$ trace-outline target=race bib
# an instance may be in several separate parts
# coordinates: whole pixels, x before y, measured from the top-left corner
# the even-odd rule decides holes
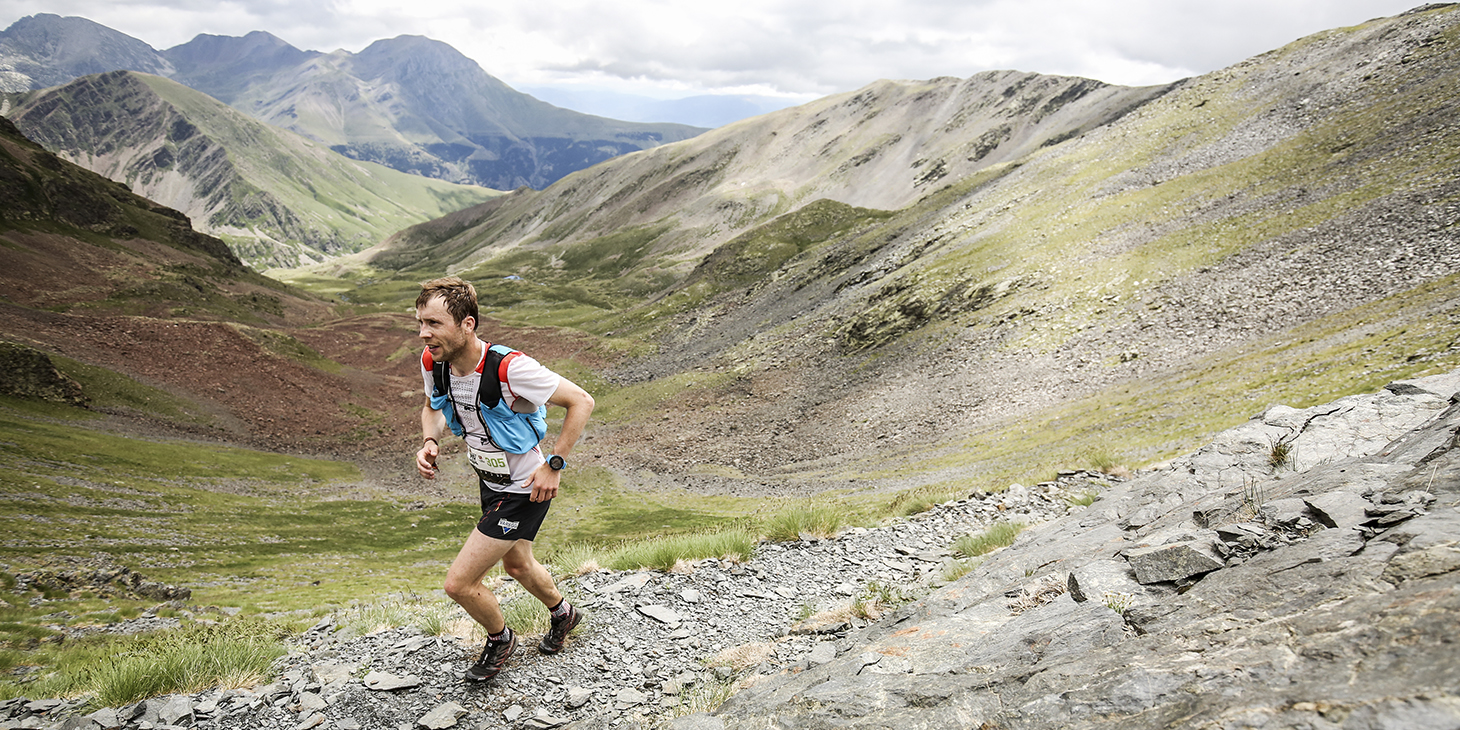
[[[500,485],[510,485],[512,481],[510,470],[505,452],[497,451],[487,451],[468,446],[468,460],[473,468],[483,480]]]

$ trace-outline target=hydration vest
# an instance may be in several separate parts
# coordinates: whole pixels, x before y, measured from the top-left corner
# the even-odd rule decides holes
[[[486,354],[477,371],[481,376],[476,399],[480,417],[486,428],[488,441],[502,451],[523,455],[538,445],[546,433],[546,411],[545,404],[530,413],[517,413],[501,398],[501,384],[507,383],[507,369],[511,360],[523,354],[503,345],[488,344]],[[442,412],[452,432],[458,436],[464,436],[464,429],[455,411],[455,404],[451,396],[449,362],[434,362],[428,349],[422,355],[422,367],[432,369],[433,392],[430,398],[431,408]],[[487,372],[494,372],[497,377],[488,379]],[[490,382],[492,387],[485,387]]]

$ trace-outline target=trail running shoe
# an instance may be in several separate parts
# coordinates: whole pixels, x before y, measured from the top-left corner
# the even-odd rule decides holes
[[[508,627],[505,637],[500,641],[494,642],[489,640],[484,647],[481,656],[477,662],[468,669],[464,676],[466,680],[477,682],[488,680],[497,675],[504,667],[509,658],[515,650],[517,641],[514,632]]]
[[[581,622],[582,615],[575,606],[570,605],[568,614],[560,619],[554,619],[549,630],[543,637],[538,647],[540,652],[544,654],[555,654],[562,650],[567,635]]]

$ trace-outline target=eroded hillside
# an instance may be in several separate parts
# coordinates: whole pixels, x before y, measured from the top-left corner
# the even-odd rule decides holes
[[[156,431],[253,445],[285,452],[304,451],[358,455],[389,447],[405,416],[389,419],[402,385],[390,378],[388,357],[412,332],[394,318],[334,318],[329,303],[279,284],[246,268],[220,240],[194,231],[181,213],[135,195],[126,188],[57,158],[24,137],[8,120],[0,119],[0,192],[7,201],[0,218],[0,338],[47,357],[82,386],[81,395],[95,411],[124,419],[123,431],[144,435]],[[331,360],[318,353],[328,345]]]

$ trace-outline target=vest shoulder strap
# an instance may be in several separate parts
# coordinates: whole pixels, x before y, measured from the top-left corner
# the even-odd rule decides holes
[[[479,382],[477,401],[489,409],[495,408],[501,400],[501,384],[507,382],[507,370],[511,360],[523,353],[509,349],[504,346],[494,346],[488,342],[485,358],[482,364],[481,375],[496,372],[496,387],[481,387],[488,378],[484,377]],[[450,395],[450,378],[449,363],[432,361],[428,350],[423,356],[423,364],[429,364],[432,370],[433,386],[436,395]]]
[[[516,356],[516,352],[505,353],[489,344],[482,370],[483,377],[479,380],[478,402],[488,409],[495,408],[501,400],[501,384],[507,380],[505,376],[507,361],[512,356]],[[487,380],[486,373],[496,373],[497,377],[493,387],[483,387]]]

